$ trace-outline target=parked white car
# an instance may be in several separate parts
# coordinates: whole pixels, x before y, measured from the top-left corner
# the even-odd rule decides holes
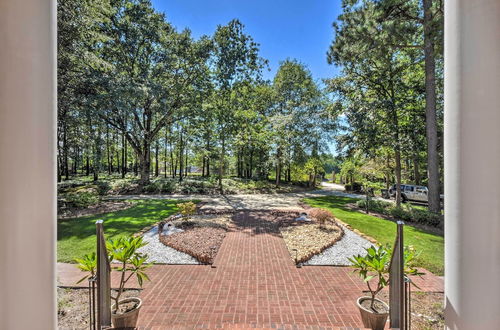
[[[409,201],[424,202],[428,202],[428,188],[424,186],[411,185],[407,184],[401,184],[401,197],[403,202]],[[389,190],[389,195],[394,198],[396,194],[396,185],[393,185]]]

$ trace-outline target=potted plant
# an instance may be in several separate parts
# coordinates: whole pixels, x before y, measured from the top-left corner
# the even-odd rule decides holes
[[[365,256],[359,255],[349,258],[356,273],[362,278],[367,285],[370,296],[361,296],[357,301],[364,327],[376,330],[383,330],[389,315],[389,306],[384,302],[376,297],[381,290],[389,284],[389,273],[391,255],[391,251],[388,247],[384,246],[377,248],[372,246],[367,248]],[[415,257],[415,251],[410,247],[405,247],[404,252],[405,265],[404,270],[404,275],[424,275],[420,272],[413,266],[413,261]]]
[[[142,287],[144,280],[150,280],[145,271],[152,265],[148,263],[148,256],[137,251],[138,249],[146,245],[142,237],[121,237],[115,240],[108,240],[106,244],[112,271],[120,272],[120,282],[115,296],[111,295],[111,298],[114,302],[111,308],[111,317],[114,328],[135,328],[137,323],[138,318],[142,303],[141,299],[137,297],[132,297],[120,299],[125,289],[126,284],[135,274],[138,284]],[[79,281],[80,282],[91,276],[95,276],[96,262],[95,252],[86,256],[82,259],[74,259],[79,263],[78,267],[83,271],[90,273]]]

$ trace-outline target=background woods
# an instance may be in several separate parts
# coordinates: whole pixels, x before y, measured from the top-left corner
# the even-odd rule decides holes
[[[179,31],[146,0],[108,0],[88,1],[64,0],[58,2],[58,82],[59,94],[58,141],[58,179],[62,182],[76,177],[95,182],[112,177],[130,180],[143,188],[161,178],[183,183],[187,176],[203,179],[223,191],[225,179],[232,177],[248,181],[271,183],[276,186],[291,182],[312,186],[325,175],[352,188],[357,184],[378,189],[398,183],[410,183],[429,186],[429,210],[438,213],[440,208],[439,195],[442,190],[443,63],[442,50],[442,1],[343,0],[341,14],[333,25],[333,39],[327,54],[327,61],[338,68],[338,75],[322,80],[315,79],[305,64],[296,59],[284,58],[272,79],[262,78],[269,65],[260,53],[259,45],[245,30],[243,23],[236,19],[217,27],[212,35],[194,38],[189,30]],[[163,188],[153,187],[149,189],[169,191],[166,180]],[[397,204],[401,200],[398,189]]]
[[[171,177],[182,181],[189,173],[205,177],[216,176],[221,190],[223,177],[230,175],[248,179],[269,179],[272,175],[278,184],[282,181],[309,181],[309,176],[320,172],[316,167],[310,173],[303,172],[309,159],[320,157],[323,143],[330,138],[335,123],[324,101],[324,93],[304,65],[294,60],[284,60],[274,82],[262,80],[262,73],[268,62],[259,55],[259,45],[245,32],[244,25],[236,19],[218,27],[213,35],[194,39],[189,30],[177,31],[162,14],[156,12],[149,1],[87,1],[65,0],[59,2],[59,89],[58,180],[67,180],[75,176],[91,176],[95,182],[104,174],[125,177],[136,176],[141,186],[147,185],[153,177]],[[304,120],[303,115],[310,111],[315,114]]]

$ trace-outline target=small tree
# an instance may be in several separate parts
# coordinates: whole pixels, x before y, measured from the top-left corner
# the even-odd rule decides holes
[[[121,237],[115,240],[108,240],[106,243],[110,262],[115,261],[119,262],[111,269],[121,273],[119,288],[115,297],[111,296],[115,303],[113,312],[118,314],[119,308],[119,300],[125,288],[126,284],[134,274],[141,288],[144,281],[150,279],[144,271],[152,265],[148,263],[148,256],[137,251],[138,249],[146,245],[142,237]],[[78,268],[83,271],[89,273],[77,282],[79,283],[88,278],[95,276],[97,265],[96,253],[86,254],[82,259],[75,259],[78,264]]]
[[[353,268],[366,283],[371,296],[371,302],[370,307],[375,313],[374,305],[377,294],[390,283],[390,271],[391,249],[386,246],[378,247],[372,246],[366,249],[366,256],[358,255],[349,258]],[[404,247],[404,274],[407,276],[412,275],[416,275],[420,276],[424,274],[418,271],[414,266],[414,260],[417,255],[411,246]],[[376,279],[374,287],[372,279]]]
[[[196,210],[196,204],[192,202],[184,202],[186,203],[181,203],[177,204],[177,206],[179,209],[179,211],[183,216],[188,217],[195,214]]]
[[[149,278],[145,272],[145,270],[151,266],[151,264],[147,264],[148,256],[137,251],[140,248],[148,244],[140,237],[121,237],[115,240],[108,240],[106,243],[110,261],[118,261],[118,266],[112,267],[112,269],[121,273],[120,282],[117,294],[115,297],[111,297],[115,302],[114,313],[118,313],[119,307],[119,300],[124,290],[126,284],[134,274],[135,274],[139,285],[142,286],[144,280],[149,280]]]
[[[309,212],[309,215],[316,221],[320,224],[320,227],[324,227],[324,226],[327,222],[332,221],[334,217],[332,213],[329,211],[325,209],[317,208],[315,208]]]

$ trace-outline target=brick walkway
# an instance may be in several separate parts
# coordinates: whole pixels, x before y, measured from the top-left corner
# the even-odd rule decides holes
[[[139,329],[202,328],[317,328],[356,329],[363,326],[355,302],[365,288],[364,283],[346,267],[332,267],[308,266],[301,268],[296,268],[284,244],[272,223],[269,213],[241,212],[235,218],[238,229],[228,233],[214,262],[215,269],[210,266],[176,265],[155,265],[150,271],[151,282],[147,283],[141,295],[144,303],[139,320]],[[424,291],[443,292],[443,280],[429,273],[424,279],[415,279],[416,284]]]

